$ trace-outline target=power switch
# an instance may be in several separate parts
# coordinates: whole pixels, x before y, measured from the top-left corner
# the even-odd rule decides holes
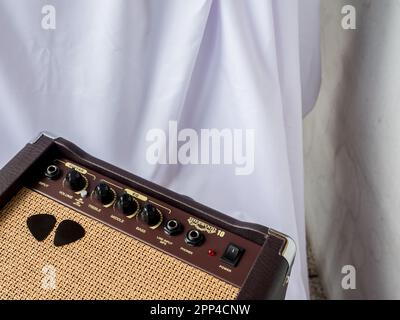
[[[246,250],[234,244],[230,243],[227,247],[224,253],[221,258],[221,260],[230,265],[234,267],[236,267],[239,262],[245,251]]]

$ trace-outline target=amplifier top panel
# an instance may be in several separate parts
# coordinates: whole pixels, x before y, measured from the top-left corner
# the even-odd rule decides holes
[[[260,252],[261,246],[255,243],[197,217],[187,213],[182,210],[107,177],[97,172],[90,170],[67,159],[54,159],[41,169],[42,175],[28,187],[52,199],[103,223],[162,251],[201,269],[236,286],[241,286]]]

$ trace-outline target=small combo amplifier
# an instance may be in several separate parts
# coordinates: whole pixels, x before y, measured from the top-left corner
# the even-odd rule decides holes
[[[253,299],[284,299],[295,252],[295,246],[292,240],[285,235],[263,226],[241,222],[198,203],[184,195],[178,194],[94,158],[66,140],[42,133],[39,137],[25,146],[0,172],[0,299],[165,299],[204,299],[208,300]]]

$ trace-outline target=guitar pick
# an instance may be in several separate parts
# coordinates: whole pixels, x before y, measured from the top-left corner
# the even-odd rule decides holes
[[[49,235],[52,231],[56,223],[56,219],[53,215],[47,214],[39,214],[28,217],[27,222],[28,229],[37,241],[44,241]]]
[[[59,225],[56,231],[54,241],[54,245],[57,247],[66,245],[75,242],[79,240],[85,236],[85,231],[83,227],[78,223],[74,221],[70,220],[63,220]]]

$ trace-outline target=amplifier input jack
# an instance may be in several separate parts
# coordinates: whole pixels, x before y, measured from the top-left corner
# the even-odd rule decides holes
[[[45,172],[45,176],[49,179],[52,180],[56,180],[60,175],[60,170],[58,166],[54,165],[50,165],[46,168]]]
[[[172,236],[178,235],[179,234],[183,231],[183,227],[181,223],[178,220],[174,219],[169,219],[171,220],[167,220],[164,226],[164,232],[169,235]]]
[[[186,234],[185,241],[188,245],[193,246],[199,246],[204,242],[205,238],[203,234],[199,231],[194,229],[190,229]]]

